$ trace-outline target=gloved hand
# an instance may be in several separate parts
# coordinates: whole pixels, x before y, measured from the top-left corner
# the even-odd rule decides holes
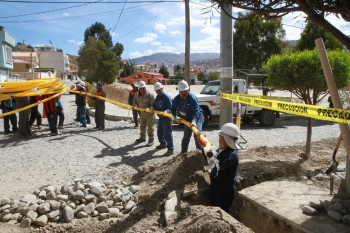
[[[174,117],[174,121],[179,124],[181,123],[181,120],[180,119],[176,117],[175,119]]]
[[[171,114],[171,110],[169,109],[168,109],[163,112]]]
[[[191,122],[191,128],[193,126],[197,128],[196,122],[194,121]]]
[[[132,105],[132,110],[136,110],[134,109],[135,107],[135,105]]]
[[[150,113],[154,115],[154,108],[153,105],[150,109]]]
[[[198,142],[202,148],[205,147],[205,146],[207,142],[206,141],[202,141],[200,138],[201,134],[198,134],[196,135],[197,139]]]

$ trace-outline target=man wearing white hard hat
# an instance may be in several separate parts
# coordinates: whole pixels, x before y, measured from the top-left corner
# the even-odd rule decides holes
[[[148,140],[147,146],[152,146],[154,142],[154,132],[155,116],[151,113],[141,111],[140,122],[140,138],[135,141],[135,143],[139,143],[147,141],[146,140],[146,130],[147,128]],[[152,105],[154,101],[154,95],[150,93],[150,92],[146,90],[146,84],[143,80],[138,83],[138,91],[135,95],[132,107],[133,111],[136,106],[142,108],[151,108]]]
[[[201,133],[204,120],[202,110],[199,106],[198,101],[195,95],[189,92],[189,86],[186,81],[182,80],[178,84],[179,95],[174,98],[172,106],[170,110],[171,110],[173,116],[175,121],[179,122],[178,116],[187,121],[191,123],[191,127],[193,126],[197,127],[198,131]],[[181,153],[187,153],[189,144],[192,133],[191,129],[185,125],[184,128],[184,136],[182,140],[181,147]],[[195,141],[196,147],[198,149],[202,149],[195,134],[193,133]]]
[[[219,207],[228,213],[231,206],[236,193],[235,184],[237,176],[238,163],[239,161],[237,150],[238,148],[237,141],[240,134],[238,128],[235,124],[231,123],[227,123],[222,126],[221,130],[217,131],[219,138],[219,143],[223,146],[217,150],[217,154],[207,160],[211,168],[210,179],[210,197],[211,205]]]
[[[156,149],[163,149],[167,148],[168,149],[164,156],[168,156],[173,155],[174,151],[173,142],[172,127],[173,119],[168,117],[163,116],[158,114],[159,119],[158,124],[157,134],[160,145],[157,146]],[[171,113],[170,109],[172,105],[172,101],[170,96],[168,94],[164,93],[162,84],[158,82],[157,81],[154,85],[154,90],[156,91],[157,95],[154,101],[150,110],[152,114],[154,110],[170,113]]]

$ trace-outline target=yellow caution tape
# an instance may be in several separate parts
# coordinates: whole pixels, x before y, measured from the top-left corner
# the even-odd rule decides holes
[[[345,123],[350,124],[350,111],[340,109],[323,107],[314,105],[302,104],[287,102],[272,100],[267,100],[259,98],[254,98],[246,96],[243,96],[239,94],[229,94],[221,93],[221,98],[237,102],[245,103],[246,104],[268,109],[302,116],[312,118],[329,121],[341,123]]]
[[[254,98],[267,99],[292,99],[301,100],[298,98],[291,97],[287,97],[271,96],[255,95],[247,94],[243,94],[233,93],[236,95],[248,97]]]
[[[212,146],[209,141],[205,138],[205,136],[200,133],[196,127],[192,126],[191,127],[191,123],[183,119],[179,118],[181,122],[182,123],[189,127],[199,138],[201,141],[203,145],[203,147],[210,147]],[[69,90],[69,92],[78,94],[82,93],[83,94],[87,94],[87,95],[101,99],[111,103],[117,105],[127,108],[132,109],[132,106],[125,104],[120,103],[103,97],[91,94],[86,92],[82,92]],[[157,114],[171,118],[174,118],[172,114],[167,113],[160,111],[156,111],[155,109],[154,113]],[[142,108],[136,107],[133,109],[150,113],[150,111],[151,110]]]

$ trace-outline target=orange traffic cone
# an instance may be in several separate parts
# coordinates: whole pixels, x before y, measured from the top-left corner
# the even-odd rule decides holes
[[[47,118],[45,107],[43,105],[43,114],[42,118]]]

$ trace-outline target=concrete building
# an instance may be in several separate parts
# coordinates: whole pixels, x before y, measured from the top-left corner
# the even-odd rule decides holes
[[[1,30],[3,31],[0,31],[0,82],[4,82],[4,81],[9,79],[9,70],[14,68],[13,67],[12,49],[15,45],[15,39],[10,33],[5,30]]]
[[[40,68],[47,69],[53,69],[56,71],[61,73],[61,77],[56,78],[67,79],[67,75],[70,71],[69,64],[70,66],[68,55],[65,55],[64,52],[53,52],[51,51],[47,52],[43,52],[39,51],[38,53],[40,65]]]

